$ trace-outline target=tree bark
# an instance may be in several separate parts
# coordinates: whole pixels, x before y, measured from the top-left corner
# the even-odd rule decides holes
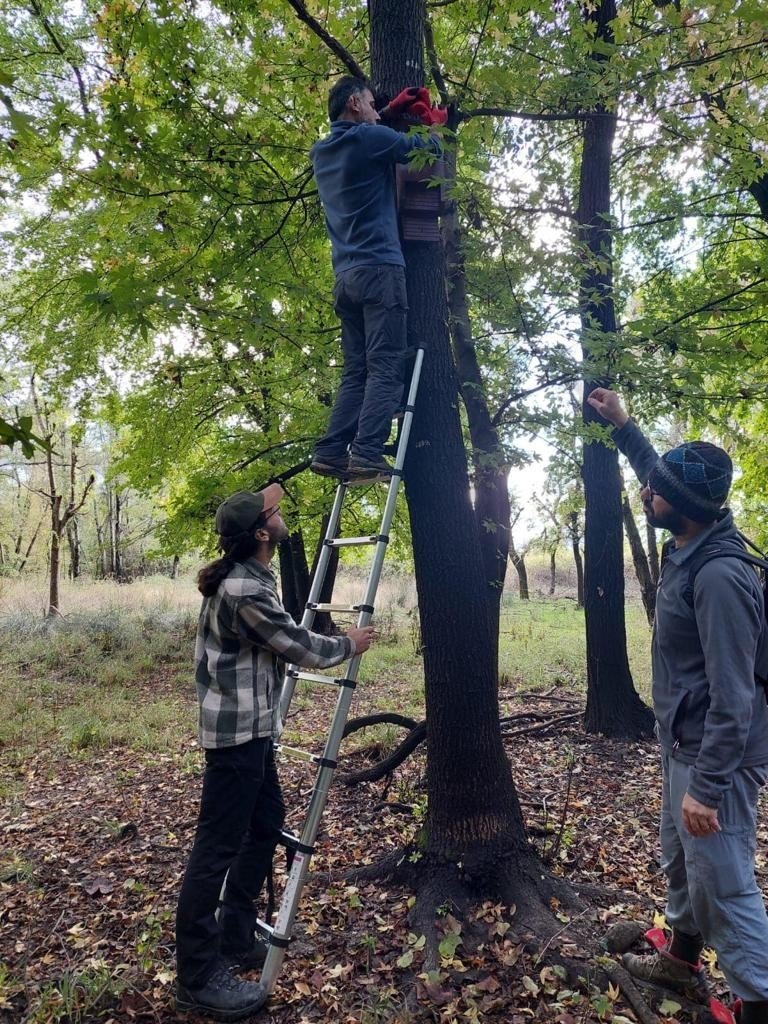
[[[488,587],[493,630],[498,643],[498,625],[510,543],[510,503],[508,487],[509,467],[488,407],[470,323],[463,240],[456,204],[452,203],[441,221],[446,267],[450,335],[461,395],[466,410],[472,449],[475,517],[478,525],[481,552]],[[449,191],[456,178],[456,149],[452,149],[445,155],[446,175]]]
[[[339,548],[333,548],[330,557],[324,582],[320,592],[319,603],[331,603],[337,574],[339,559]],[[313,630],[327,636],[333,635],[339,632],[329,612],[318,612],[314,618]],[[314,578],[322,548],[324,538],[327,532],[330,515],[326,514],[322,519],[318,543],[315,550],[310,578]]]
[[[554,596],[556,587],[556,558],[557,548],[551,548],[549,553],[550,555],[550,578],[548,596]]]
[[[305,551],[302,530],[293,532],[279,544],[279,557],[282,599],[283,605],[296,622],[301,620],[309,594],[310,576]]]
[[[577,585],[577,608],[584,608],[584,571],[583,562],[580,545],[580,534],[578,518],[578,512],[574,510],[569,513],[569,523],[568,528],[571,539],[571,545],[575,564]]]
[[[409,508],[422,635],[427,719],[428,799],[424,869],[436,871],[449,862],[462,879],[473,881],[485,891],[509,892],[510,867],[520,871],[526,863],[533,878],[536,859],[526,839],[520,807],[504,751],[498,717],[496,646],[487,580],[472,501],[458,411],[458,382],[452,359],[443,257],[440,242],[403,242],[409,298],[408,332],[412,346],[426,345],[424,366],[405,469],[405,488]],[[375,91],[394,95],[406,86],[423,85],[424,3],[411,0],[370,0],[372,74]]]
[[[654,714],[641,700],[633,686],[626,650],[621,499],[621,482],[617,450],[593,441],[584,445],[583,474],[585,497],[585,609],[587,656],[587,705],[584,725],[588,731],[623,738],[640,738],[651,734]],[[582,408],[584,423],[591,424],[601,420],[585,399],[601,379],[592,377],[595,355],[609,350],[616,328],[613,294],[612,241],[610,228],[612,147],[616,125],[615,111],[598,105],[595,116],[585,122],[579,186],[578,222],[583,268],[580,284],[581,347],[587,371]],[[610,22],[617,16],[615,0],[601,0],[586,14],[602,47],[614,45]],[[592,57],[596,66],[607,60],[605,53],[596,50]],[[601,357],[602,373],[610,368],[610,351]]]
[[[641,596],[649,625],[653,624],[655,609],[656,588],[651,576],[648,560],[645,553],[628,497],[625,492],[622,497],[622,513],[626,535],[629,543],[635,572],[641,591]]]
[[[648,523],[646,525],[646,534],[649,569],[654,586],[658,584],[660,572],[660,563],[656,529]]]
[[[516,550],[512,531],[520,514],[519,511],[511,523],[509,531],[509,558],[513,565],[517,573],[518,579],[518,588],[520,600],[529,600],[530,598],[527,571],[523,554]]]
[[[81,574],[81,549],[77,519],[72,519],[67,526],[67,539],[70,552],[70,567],[69,572],[71,580],[78,579]]]

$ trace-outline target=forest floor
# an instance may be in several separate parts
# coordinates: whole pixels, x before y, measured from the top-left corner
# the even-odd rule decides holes
[[[137,606],[130,609],[78,609],[52,634],[0,604],[0,635],[6,654],[0,667],[0,1021],[4,1024],[128,1024],[185,1020],[174,1009],[173,918],[179,883],[194,830],[203,761],[195,743],[195,701],[189,667],[194,617],[189,608]],[[578,922],[556,907],[563,926],[555,944],[585,966],[581,982],[568,981],[547,962],[547,948],[531,948],[516,928],[514,908],[485,903],[475,909],[474,941],[448,905],[441,909],[438,926],[445,934],[439,970],[424,971],[424,938],[408,930],[411,893],[397,886],[349,880],[349,869],[371,863],[413,839],[425,812],[423,747],[387,780],[353,787],[334,785],[291,947],[273,997],[257,1019],[277,1024],[496,1021],[517,1024],[536,1019],[569,1023],[636,1020],[617,988],[599,984],[593,962],[576,936],[588,927],[597,936],[619,919],[635,918],[650,926],[664,904],[657,855],[659,763],[654,743],[622,743],[585,735],[575,714],[583,706],[581,616],[569,601],[541,601],[506,606],[502,630],[501,716],[540,715],[559,720],[541,732],[519,732],[544,720],[509,721],[506,744],[532,841],[557,873],[604,896]],[[381,642],[365,664],[364,684],[357,688],[353,715],[393,708],[419,719],[423,711],[413,617],[393,586]],[[329,690],[297,690],[290,739],[318,751],[335,695]],[[341,756],[344,769],[360,767],[402,738],[402,732],[381,726],[345,740]],[[313,779],[300,764],[280,764],[290,824],[298,829]],[[648,635],[640,612],[630,614],[633,667],[641,686]],[[689,1021],[689,1009],[669,999],[656,1008],[662,1019]],[[767,831],[761,828],[759,870],[764,882]],[[707,972],[716,986],[722,979],[711,957]]]

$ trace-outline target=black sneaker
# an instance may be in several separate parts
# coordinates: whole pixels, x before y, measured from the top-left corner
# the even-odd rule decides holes
[[[176,1005],[178,1011],[191,1011],[206,1015],[215,1020],[228,1022],[241,1020],[256,1013],[267,1001],[267,993],[261,984],[235,978],[224,967],[218,967],[202,988],[189,989],[177,982]]]
[[[241,951],[221,951],[221,957],[228,969],[234,971],[248,971],[262,966],[266,958],[269,949],[268,944],[259,938],[255,938],[253,944],[249,949]]]
[[[347,457],[320,456],[316,455],[312,459],[309,469],[316,474],[341,480],[346,479],[347,475],[348,463]]]
[[[389,482],[393,472],[393,467],[381,456],[375,459],[368,459],[352,453],[349,458],[348,473],[350,485],[360,485],[374,483],[378,481]]]

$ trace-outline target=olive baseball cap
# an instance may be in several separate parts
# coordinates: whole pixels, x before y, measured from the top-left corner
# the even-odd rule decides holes
[[[236,492],[221,503],[216,512],[215,519],[215,529],[220,536],[232,536],[252,530],[255,526],[260,515],[263,511],[277,506],[284,494],[281,484],[273,483],[259,491],[253,492],[244,490]]]

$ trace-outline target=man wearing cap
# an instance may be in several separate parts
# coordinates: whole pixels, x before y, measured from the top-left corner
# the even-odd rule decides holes
[[[691,985],[704,942],[713,946],[732,992],[741,1000],[740,1024],[768,1024],[768,918],[754,872],[757,796],[768,775],[768,711],[764,689],[754,679],[768,669],[768,652],[762,590],[753,568],[736,557],[715,557],[701,563],[707,550],[745,552],[730,511],[724,508],[732,477],[732,463],[725,450],[700,440],[682,444],[659,456],[623,408],[616,392],[598,387],[586,399],[597,412],[614,425],[613,440],[629,460],[642,485],[641,497],[649,525],[669,530],[674,540],[659,581],[652,644],[653,699],[663,762],[663,794],[660,832],[663,868],[668,882],[666,917],[673,934],[664,951],[651,955],[625,954],[625,965],[637,978],[683,988]],[[699,564],[690,596],[690,569]]]
[[[223,556],[200,570],[197,584],[204,598],[199,620],[195,653],[200,745],[205,749],[205,768],[197,832],[181,888],[176,919],[177,1003],[179,1009],[200,1011],[220,1020],[238,1020],[253,1013],[264,1002],[261,987],[235,977],[232,970],[253,968],[263,962],[267,948],[255,938],[255,904],[268,873],[285,812],[273,751],[273,738],[279,728],[279,695],[283,661],[314,669],[328,668],[369,649],[373,627],[352,628],[341,637],[326,637],[298,626],[282,607],[270,563],[277,545],[288,533],[278,506],[284,491],[277,483],[257,492],[239,491],[218,506],[215,523]]]
[[[443,150],[438,135],[404,134],[378,122],[384,117],[416,111],[419,119],[429,124],[445,123],[446,112],[430,109],[422,99],[427,90],[405,89],[379,115],[367,80],[346,75],[335,81],[327,99],[331,131],[310,150],[318,191],[325,213],[335,275],[334,307],[342,326],[343,375],[326,433],[317,443],[310,468],[318,474],[363,483],[389,479],[393,470],[382,454],[401,398],[407,345],[406,331],[407,301],[404,260],[399,239],[394,169],[396,163],[406,163],[413,151],[424,150],[438,156]]]

